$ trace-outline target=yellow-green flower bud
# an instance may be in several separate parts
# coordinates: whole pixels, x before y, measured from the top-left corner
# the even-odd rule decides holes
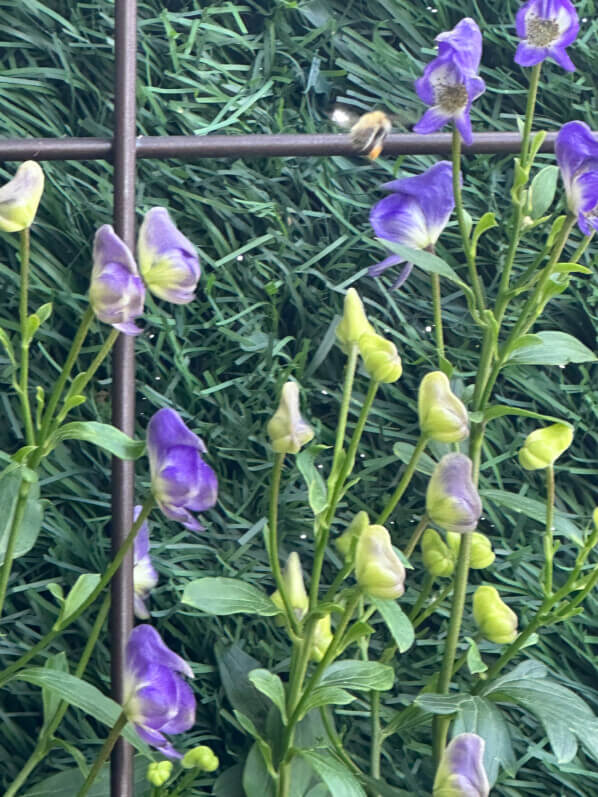
[[[314,628],[310,650],[310,659],[316,662],[320,662],[323,658],[333,638],[331,627],[331,619],[330,614],[326,614],[325,616],[318,620]]]
[[[566,423],[557,423],[550,426],[535,430],[527,437],[523,446],[519,452],[519,463],[527,470],[543,469],[553,464],[570,445],[573,438],[573,428]]]
[[[13,179],[0,188],[0,230],[7,232],[16,232],[26,229],[33,223],[44,188],[44,175],[42,169],[38,163],[33,161],[26,161],[20,165]]]
[[[480,631],[487,640],[500,644],[511,643],[517,636],[518,619],[516,614],[503,602],[496,588],[491,586],[479,586],[474,594],[473,607],[474,620]]]
[[[395,345],[384,337],[375,333],[364,333],[359,340],[359,349],[366,369],[371,378],[377,382],[390,383],[397,381],[402,376],[402,362]]]
[[[206,772],[214,772],[219,766],[219,760],[212,750],[209,746],[202,745],[194,748],[185,754],[181,762],[183,768],[188,769],[197,768]]]
[[[472,535],[470,562],[471,569],[483,569],[491,565],[495,558],[491,542],[487,536],[476,531]],[[447,537],[448,545],[456,558],[458,555],[462,535],[456,533],[448,532]]]
[[[405,569],[400,559],[393,550],[389,533],[385,527],[378,525],[370,525],[359,537],[356,548],[355,563],[355,571],[357,582],[366,593],[373,597],[384,599],[394,599],[400,597],[404,591]]]
[[[278,453],[298,453],[302,446],[309,442],[314,437],[314,432],[310,425],[301,417],[299,405],[299,388],[296,382],[289,381],[284,385],[278,409],[268,423],[267,428],[274,451]]]
[[[361,535],[369,526],[369,518],[367,512],[361,510],[353,519],[349,526],[335,541],[335,545],[339,553],[344,557],[345,561],[351,560],[353,549],[353,543],[357,541]]]
[[[345,295],[344,304],[344,314],[336,329],[336,336],[341,346],[345,351],[352,345],[358,343],[361,336],[366,333],[373,333],[375,332],[368,320],[360,296],[354,288],[350,288]]]
[[[309,605],[309,599],[304,584],[301,564],[299,556],[295,551],[289,555],[283,575],[283,580],[289,601],[297,620],[302,620],[306,613]],[[279,591],[277,590],[272,594],[271,598],[277,607],[284,611],[284,603]]]
[[[447,377],[442,371],[435,371],[425,375],[420,384],[418,398],[418,406],[420,430],[425,435],[438,442],[451,443],[458,442],[466,439],[469,434],[469,422],[467,410],[459,398],[452,391]]]
[[[160,787],[166,783],[170,777],[173,769],[173,763],[169,760],[163,760],[161,761],[156,761],[149,764],[146,775],[146,778],[153,786]]]
[[[429,528],[424,533],[422,539],[422,555],[424,567],[432,576],[439,577],[445,577],[449,576],[453,573],[455,564],[455,558],[450,548],[445,544],[440,535],[436,530]]]

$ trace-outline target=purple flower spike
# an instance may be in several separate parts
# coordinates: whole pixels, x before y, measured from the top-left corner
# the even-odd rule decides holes
[[[177,673],[181,673],[193,679],[193,672],[187,663],[167,647],[157,631],[149,625],[143,623],[132,630],[126,647],[125,682],[123,708],[128,718],[134,725],[140,737],[168,757],[175,758],[183,757],[172,746],[163,734],[177,734],[189,730],[195,723],[195,699],[191,688]]]
[[[147,441],[153,494],[161,510],[169,518],[180,522],[187,528],[198,532],[204,528],[191,513],[204,511],[214,506],[217,499],[218,484],[216,475],[212,469],[202,458],[201,454],[206,452],[206,448],[202,440],[189,430],[177,413],[173,409],[165,408],[155,413],[148,424]]]
[[[514,60],[517,64],[526,67],[535,65],[550,57],[566,71],[574,71],[575,67],[565,49],[576,39],[579,29],[579,22],[576,10],[570,0],[529,0],[518,12],[516,18],[516,31],[521,41],[517,49]]]
[[[98,319],[129,335],[137,335],[142,331],[134,323],[134,319],[143,313],[145,294],[145,288],[139,275],[136,263],[130,251],[123,241],[116,235],[111,225],[103,225],[96,233],[93,252],[93,265],[89,297],[92,308]]]
[[[587,124],[579,121],[573,121],[564,125],[558,133],[555,146],[556,158],[562,174],[569,210],[577,216],[580,229],[586,235],[591,234],[592,230],[598,230],[598,143]]]
[[[488,779],[483,764],[483,757],[485,742],[481,737],[473,733],[464,733],[454,737],[445,750],[439,765],[433,787],[433,797],[488,797],[490,789]]]
[[[138,239],[137,252],[141,273],[149,290],[158,297],[176,304],[187,304],[195,298],[195,291],[200,275],[200,265],[194,246],[177,228],[172,221],[166,209],[162,207],[154,207],[147,213],[141,226]]]
[[[136,535],[134,542],[134,568],[133,572],[134,592],[134,613],[140,619],[148,619],[150,615],[144,602],[158,582],[158,575],[152,564],[149,554],[149,528],[147,522],[144,522]],[[141,511],[142,506],[138,505],[134,507],[134,520],[136,521]]]
[[[375,205],[370,214],[370,222],[377,237],[417,249],[425,249],[435,244],[447,223],[454,208],[454,199],[452,185],[452,164],[448,161],[441,161],[422,174],[385,183],[382,188],[393,192]],[[391,266],[404,262],[400,255],[392,255],[369,268],[369,276],[378,276]],[[398,287],[405,281],[412,269],[412,264],[407,264],[392,288]]]
[[[471,104],[485,91],[485,82],[476,74],[480,63],[482,48],[482,37],[478,26],[471,18],[465,18],[451,31],[440,34],[437,38],[439,55],[425,67],[423,76],[416,81],[415,86],[418,97],[430,107],[414,128],[414,132],[424,134],[436,132],[448,122],[453,121],[465,144],[471,145],[473,139],[470,115]]]

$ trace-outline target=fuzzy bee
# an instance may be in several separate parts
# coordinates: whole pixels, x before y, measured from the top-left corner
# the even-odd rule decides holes
[[[373,161],[380,155],[385,140],[392,128],[392,124],[388,116],[383,111],[372,111],[357,117],[349,111],[337,105],[331,115],[331,119],[342,127],[350,127],[350,134],[353,146],[358,152]]]

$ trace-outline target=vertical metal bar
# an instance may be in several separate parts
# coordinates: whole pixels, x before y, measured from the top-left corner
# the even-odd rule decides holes
[[[135,243],[136,114],[136,19],[137,11],[136,0],[115,0],[115,52],[114,157],[114,226],[116,232],[133,251]],[[112,581],[111,636],[111,654],[112,697],[119,703],[123,702],[123,679],[125,646],[133,624],[133,555],[131,551]],[[130,435],[134,434],[135,410],[135,383],[134,338],[121,334],[116,342],[113,359],[112,423]],[[120,547],[132,523],[134,496],[134,463],[114,458],[112,470],[112,549],[114,553]],[[133,797],[133,748],[121,738],[114,749],[111,761],[111,796],[116,797]]]

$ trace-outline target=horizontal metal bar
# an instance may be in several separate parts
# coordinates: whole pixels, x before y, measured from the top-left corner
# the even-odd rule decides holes
[[[357,155],[348,134],[289,134],[285,135],[230,135],[138,137],[136,146],[137,158],[150,159],[176,158],[189,160],[220,157],[271,157]],[[56,160],[113,160],[113,147],[111,139],[91,138],[66,138],[62,139],[38,139],[0,140],[0,160],[21,161],[30,159],[43,161]],[[451,152],[451,134],[418,135],[410,134],[390,134],[384,143],[384,155],[428,154],[444,155]],[[475,135],[473,145],[463,151],[475,154],[517,153],[520,148],[521,137],[517,132],[479,133]],[[556,133],[547,133],[541,152],[553,152]]]

